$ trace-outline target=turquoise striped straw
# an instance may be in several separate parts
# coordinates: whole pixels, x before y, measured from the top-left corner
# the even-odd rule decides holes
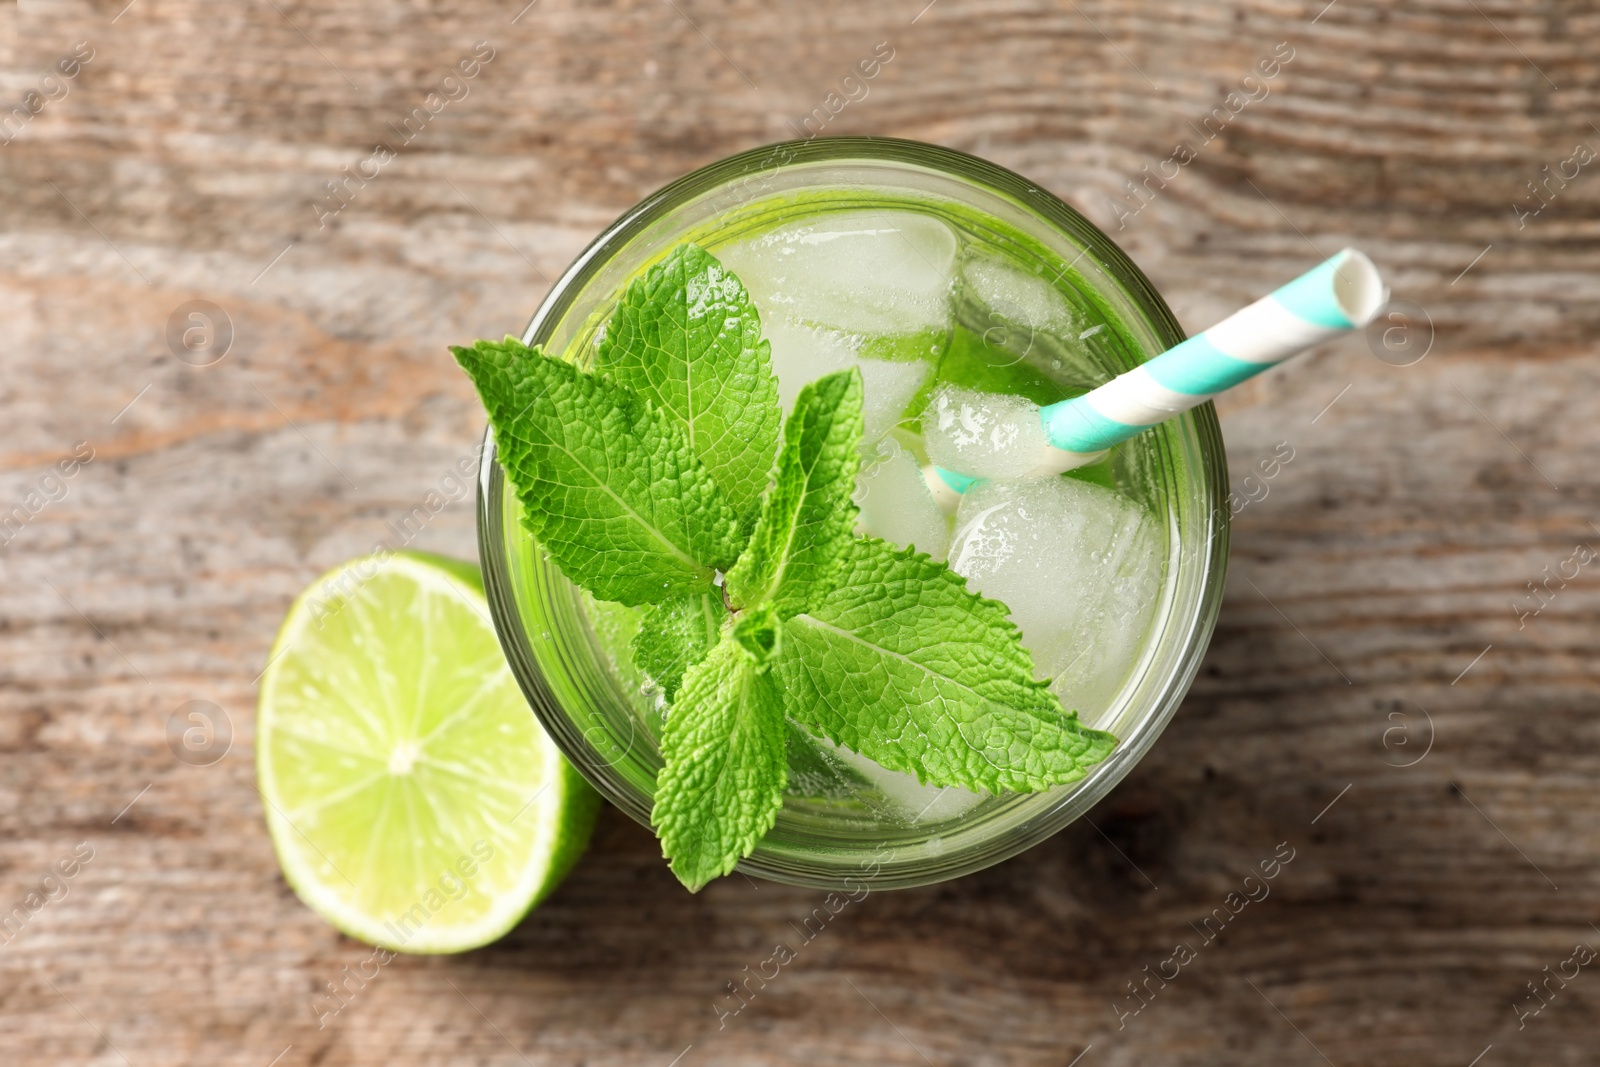
[[[1387,302],[1388,293],[1376,268],[1365,254],[1349,247],[1289,283],[1204,331],[1086,394],[1041,408],[1040,414],[1050,446],[1041,457],[1039,473],[1058,473],[1091,462],[1103,451],[1185,411],[1303,351],[1347,331],[1367,325]],[[928,479],[937,499],[966,492],[975,479],[935,467],[940,484]]]

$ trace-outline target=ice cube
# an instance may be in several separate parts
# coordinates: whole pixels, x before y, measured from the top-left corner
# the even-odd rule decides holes
[[[1023,272],[992,259],[974,257],[962,270],[968,294],[992,311],[991,322],[1018,325],[1030,330],[1041,331],[1067,336],[1074,331],[1074,318],[1064,297],[1044,278]]]
[[[860,368],[863,380],[865,432],[863,446],[871,446],[898,423],[913,397],[932,371],[929,362],[907,362],[860,358],[861,339],[837,330],[780,320],[764,324],[764,334],[771,343],[771,358],[779,386],[779,398],[785,412],[790,411],[802,386],[827,374],[853,367]]]
[[[1113,368],[1097,357],[1086,340],[1104,330],[1104,322],[1086,327],[1084,311],[1073,308],[1051,281],[992,258],[974,256],[963,266],[961,321],[983,338],[986,361],[998,370],[1018,364],[1046,374],[1058,384],[1085,391],[1109,379]]]
[[[873,462],[859,475],[855,500],[861,509],[858,530],[902,547],[911,545],[938,561],[945,561],[950,535],[948,521],[934,502],[916,458],[890,436],[877,445]]]
[[[906,211],[841,212],[784,226],[749,241],[718,250],[718,258],[742,280],[765,322],[780,317],[853,333],[872,335],[910,334],[929,329],[947,332],[953,316],[951,293],[956,267],[957,237],[949,227],[933,217]]]
[[[880,816],[907,825],[928,825],[946,822],[970,811],[985,799],[983,795],[955,787],[940,787],[919,783],[914,775],[885,768],[870,759],[819,737],[818,746],[833,755],[870,783],[874,789],[860,793],[861,799],[876,810]]]
[[[1022,397],[986,393],[948,384],[940,386],[923,413],[924,439],[930,460],[942,468],[976,478],[993,479],[1016,479],[1032,473],[1048,453],[1049,442],[1041,420],[1039,406]]]
[[[931,366],[926,363],[892,362],[863,358],[857,364],[862,372],[864,389],[864,448],[872,446],[900,421],[911,401],[931,372]]]
[[[1112,490],[1054,475],[1021,482],[981,482],[962,498],[950,551],[952,569],[968,578],[968,588],[1007,604],[1038,669],[1069,710],[1077,710],[1087,724],[1102,723],[1139,655],[1163,584],[1163,539],[1156,520],[1140,505]]]
[[[790,411],[800,390],[804,385],[830,373],[847,369],[860,363],[858,352],[860,344],[857,339],[837,331],[780,320],[762,323],[764,335],[770,342],[773,369],[778,381],[780,403],[786,413]]]

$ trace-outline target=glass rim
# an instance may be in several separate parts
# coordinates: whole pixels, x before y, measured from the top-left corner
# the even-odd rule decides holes
[[[739,871],[778,882],[837,890],[845,877],[859,878],[878,888],[905,888],[941,881],[986,868],[1037,845],[1089,811],[1144,757],[1171,720],[1197,673],[1220,611],[1228,548],[1227,473],[1220,424],[1210,401],[1178,418],[1192,432],[1195,457],[1187,482],[1202,481],[1208,490],[1201,504],[1206,546],[1183,564],[1204,569],[1196,598],[1181,621],[1159,615],[1152,623],[1182,621],[1179,631],[1161,634],[1158,644],[1183,644],[1157,694],[1113,753],[1049,806],[977,844],[944,857],[880,860],[870,878],[852,866],[795,864],[792,855],[764,856],[759,851],[739,863]],[[673,209],[761,169],[839,163],[900,164],[985,187],[1066,236],[1094,258],[1166,348],[1186,337],[1167,305],[1143,273],[1109,237],[1072,207],[1016,173],[965,152],[908,140],[865,136],[782,142],[749,150],[699,168],[645,197],[604,229],[556,280],[520,337],[530,345],[563,317],[609,258]],[[650,807],[612,783],[605,760],[565,721],[553,721],[550,709],[562,707],[545,682],[521,619],[506,545],[505,474],[497,461],[492,430],[486,430],[479,473],[477,526],[484,587],[501,646],[535,715],[580,773],[609,800],[648,829]]]

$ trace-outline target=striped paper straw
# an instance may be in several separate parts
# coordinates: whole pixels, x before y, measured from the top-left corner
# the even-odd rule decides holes
[[[1087,458],[1189,409],[1295,355],[1345,331],[1367,325],[1387,302],[1387,292],[1376,268],[1364,253],[1347,248],[1308,272],[1214,326],[1086,394],[1041,409],[1046,434],[1053,448]],[[1049,456],[1040,468],[1070,469],[1080,464],[1071,456]]]

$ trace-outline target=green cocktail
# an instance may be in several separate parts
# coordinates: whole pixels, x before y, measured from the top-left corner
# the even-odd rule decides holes
[[[957,153],[901,142],[848,140],[781,146],[718,163],[649,198],[604,234],[555,287],[523,339],[584,368],[593,366],[627,285],[685,241],[697,243],[743,282],[769,345],[780,408],[789,413],[804,386],[832,373],[853,370],[861,383],[857,532],[946,561],[969,589],[1008,606],[1040,679],[1087,726],[1116,735],[1116,750],[1077,781],[1038,793],[986,792],[920,783],[792,721],[786,728],[787,778],[781,812],[741,869],[790,882],[838,887],[851,874],[887,886],[934,881],[993,863],[1051,834],[1099,799],[1151,744],[1188,686],[1215,619],[1226,540],[1225,477],[1215,417],[1207,407],[1156,428],[1066,476],[995,478],[970,488],[953,515],[939,508],[925,471],[961,458],[1005,458],[1008,404],[1049,403],[1086,391],[1181,339],[1170,314],[1134,267],[1089,223],[1018,177]],[[484,572],[495,620],[514,671],[549,732],[599,790],[640,821],[647,821],[662,760],[660,742],[673,691],[636,655],[641,627],[654,625],[649,608],[604,601],[572,585],[522,526],[518,497],[497,463],[485,463],[480,504]]]

